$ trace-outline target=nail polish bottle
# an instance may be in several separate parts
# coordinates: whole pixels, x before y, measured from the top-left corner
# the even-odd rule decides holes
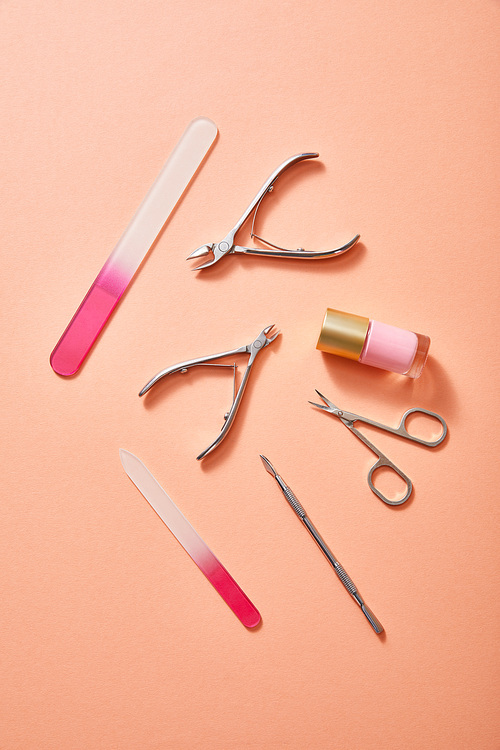
[[[430,344],[429,337],[360,316],[328,308],[326,312],[316,348],[322,351],[358,361],[365,364],[414,378],[419,377],[425,364]]]

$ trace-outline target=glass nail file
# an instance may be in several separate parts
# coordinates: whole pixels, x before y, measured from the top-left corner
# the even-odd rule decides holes
[[[217,136],[217,126],[210,120],[201,116],[189,124],[116,246],[102,268],[58,342],[50,357],[51,366],[57,374],[69,376],[77,372],[109,317],[134,276],[147,253],[174,208],[191,181]]]
[[[188,554],[238,618],[248,628],[254,628],[261,620],[259,612],[177,507],[139,458],[126,450],[120,449],[120,458],[124,469],[128,476]]]

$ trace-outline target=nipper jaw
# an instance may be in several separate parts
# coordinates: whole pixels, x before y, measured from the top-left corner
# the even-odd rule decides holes
[[[249,344],[246,348],[249,355],[248,368],[252,365],[255,359],[260,352],[274,341],[280,333],[280,331],[276,331],[272,336],[268,336],[268,335],[274,327],[274,323],[261,331],[261,332],[254,341]]]
[[[234,238],[236,233],[233,229],[224,239],[217,243],[203,245],[189,255],[187,259],[191,259],[203,257],[212,253],[212,259],[192,270],[200,270],[213,265],[223,258],[225,255],[236,252],[236,248],[234,245]]]
[[[309,251],[302,248],[291,250],[275,245],[260,237],[254,232],[255,219],[261,203],[267,194],[273,191],[275,182],[282,173],[295,164],[306,159],[316,158],[320,155],[316,152],[308,152],[292,156],[284,162],[271,174],[231,231],[226,236],[223,240],[216,243],[202,245],[190,254],[187,259],[195,259],[211,255],[210,259],[205,263],[193,269],[197,271],[210,267],[229,254],[243,254],[282,258],[311,259],[320,259],[332,257],[347,252],[359,239],[359,234],[343,245],[333,249],[322,251]],[[248,247],[235,245],[235,239],[238,232],[253,213],[251,236],[269,246],[269,248]]]
[[[248,363],[237,392],[233,388],[233,401],[230,409],[224,416],[224,423],[218,436],[196,459],[200,460],[213,451],[222,441],[226,437],[235,418],[245,390],[252,367],[258,354],[273,342],[281,332],[277,331],[271,334],[274,324],[263,329],[252,342],[244,346],[229,351],[185,361],[166,368],[155,375],[139,392],[139,396],[143,396],[161,379],[176,372],[186,373],[190,368],[198,366],[210,366],[231,367],[234,371],[234,378],[236,378],[236,364],[231,365],[217,364],[216,360],[243,354],[249,354]]]

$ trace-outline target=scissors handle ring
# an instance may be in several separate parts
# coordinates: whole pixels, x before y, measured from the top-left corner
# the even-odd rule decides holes
[[[445,438],[447,434],[447,425],[443,418],[437,413],[421,408],[411,408],[404,413],[399,426],[395,431],[396,434],[428,447],[435,447],[441,443]],[[440,435],[437,439],[430,441],[411,435],[406,426],[406,423],[409,416],[416,413],[432,417],[439,421],[443,429]]]
[[[392,506],[400,505],[406,502],[409,498],[412,492],[412,483],[409,477],[405,474],[383,454],[382,454],[369,471],[367,479],[370,489],[385,503]],[[383,467],[387,467],[396,473],[405,482],[407,489],[405,494],[401,499],[395,500],[391,500],[384,496],[373,484],[372,478],[375,471]]]

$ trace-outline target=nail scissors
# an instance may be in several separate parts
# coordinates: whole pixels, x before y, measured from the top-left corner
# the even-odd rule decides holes
[[[411,408],[404,413],[397,428],[393,428],[353,413],[341,410],[317,390],[316,392],[326,405],[309,402],[314,406],[338,417],[347,428],[352,432],[371,450],[377,455],[378,459],[370,469],[367,478],[370,489],[385,503],[391,505],[400,505],[407,501],[412,491],[412,483],[409,477],[405,474],[392,462],[353,425],[357,422],[361,422],[420,444],[433,448],[443,442],[447,433],[447,426],[443,418],[436,413],[422,408]],[[391,500],[385,497],[374,485],[372,479],[374,472],[381,467],[388,467],[401,477],[406,484],[407,490],[403,498],[398,500]],[[442,432],[438,438],[432,441],[425,440],[410,434],[406,428],[406,422],[409,416],[416,413],[438,419],[442,426]]]
[[[255,339],[250,343],[241,347],[225,352],[189,360],[171,366],[159,372],[141,389],[139,396],[141,397],[151,389],[159,380],[168,375],[179,372],[186,373],[190,368],[198,366],[213,366],[233,368],[234,373],[233,386],[233,401],[230,409],[224,416],[225,421],[218,436],[201,454],[196,457],[200,460],[217,447],[227,435],[234,420],[245,390],[252,367],[258,354],[275,340],[281,331],[274,332],[272,336],[268,336],[275,325],[273,324],[263,329]],[[248,363],[237,392],[236,391],[236,373],[237,365],[214,364],[215,360],[234,356],[240,354],[249,354]]]
[[[344,245],[331,250],[321,251],[308,251],[302,248],[298,248],[294,250],[283,248],[267,241],[257,235],[254,231],[256,215],[264,197],[274,189],[274,184],[280,175],[289,168],[299,162],[306,159],[317,158],[320,153],[313,152],[298,154],[287,159],[273,172],[253,199],[248,207],[237,222],[224,239],[216,243],[202,245],[189,255],[187,260],[203,257],[211,254],[212,258],[205,263],[192,270],[200,270],[213,265],[229,254],[244,254],[283,258],[314,259],[319,259],[331,257],[347,252],[360,238],[359,234]],[[251,231],[251,237],[256,239],[274,249],[268,249],[235,245],[235,238],[237,233],[246,222],[253,212],[253,217]]]

